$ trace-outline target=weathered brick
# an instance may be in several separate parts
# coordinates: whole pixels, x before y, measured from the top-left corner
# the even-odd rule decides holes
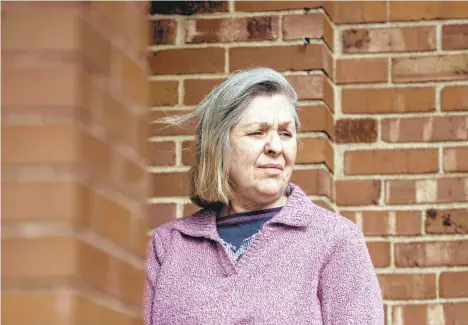
[[[151,98],[150,105],[155,106],[176,105],[178,102],[178,93],[179,81],[151,81],[149,86],[150,88],[150,94]]]
[[[466,318],[466,311],[468,307],[468,303],[464,302],[459,302],[461,303],[447,303],[443,304],[444,308],[445,322],[445,324],[456,324],[457,322]]]
[[[161,50],[150,53],[148,58],[151,71],[153,75],[176,74],[209,73],[223,73],[225,64],[224,57],[225,50],[223,48],[215,47],[211,47],[207,48],[200,48],[194,49],[190,48],[180,49]]]
[[[389,142],[429,142],[452,141],[464,141],[468,140],[468,116],[455,116],[447,117],[442,117],[407,118],[394,118],[382,120],[382,140]]]
[[[396,234],[407,236],[414,235],[420,235],[422,232],[422,219],[420,211],[396,211],[396,223],[395,228]]]
[[[301,129],[299,130],[304,132],[313,131],[323,131],[327,133],[330,138],[333,138],[335,131],[334,123],[332,114],[328,108],[324,105],[318,105],[316,106],[299,106],[297,110],[301,124]]]
[[[376,180],[335,180],[335,200],[338,206],[343,206],[366,205],[376,205],[379,203],[380,195],[380,190],[381,186],[380,181]],[[357,191],[359,192],[359,195],[356,195]]]
[[[425,225],[426,233],[431,234],[463,234],[468,233],[468,209],[451,209],[447,210],[435,209],[430,209],[426,211]]]
[[[444,158],[444,170],[447,172],[468,172],[468,159],[465,158],[468,157],[468,147],[452,147],[450,148],[444,148],[443,154]]]
[[[422,231],[422,220],[420,211],[363,211],[361,215],[363,233],[367,236],[385,236],[394,235],[401,236],[420,235]]]
[[[256,16],[254,17],[232,18],[206,19],[190,20],[185,21],[185,39],[186,43],[206,43],[229,42],[251,41],[270,40],[274,40],[278,38],[279,34],[279,16]]]
[[[229,71],[235,71],[251,67],[263,66],[267,66],[273,69],[281,71],[294,70],[319,70],[323,68],[322,54],[324,49],[323,44],[309,44],[308,46],[300,45],[285,46],[237,47],[229,49],[230,64]]]
[[[183,209],[183,216],[187,216],[192,214],[200,210],[202,208],[192,203],[186,203],[188,204],[184,204]]]
[[[167,165],[174,165],[176,160],[175,145],[174,141],[164,141],[162,142],[150,142],[150,149],[149,158],[150,164],[162,166]]]
[[[389,79],[388,72],[388,58],[360,58],[358,59],[336,59],[336,84],[362,83],[385,82]],[[366,74],[362,72],[366,70]]]
[[[342,38],[344,53],[370,53],[393,52],[429,51],[436,49],[436,44],[435,27],[424,27],[379,28],[363,29],[351,29],[343,31]]]
[[[309,170],[303,169],[296,169],[292,174],[291,181],[301,187],[302,190],[309,195],[324,195],[330,198],[332,195],[332,181],[331,176],[329,171],[322,169],[313,169]]]
[[[287,15],[283,16],[282,29],[283,27],[283,40],[290,40],[301,39],[304,37],[314,39],[319,39],[323,37],[323,27],[325,18],[322,13],[312,13],[307,15]]]
[[[369,1],[365,2],[359,1],[325,1],[323,5],[327,13],[331,16],[331,20],[336,24],[361,23],[380,22],[384,22],[387,18],[386,3],[379,1]]]
[[[468,86],[445,86],[441,91],[441,106],[443,111],[463,111],[468,110]]]
[[[438,149],[375,149],[373,150],[355,150],[345,152],[344,162],[345,166],[345,173],[348,175],[362,175],[385,174],[401,174],[424,173],[438,172]]]
[[[416,325],[435,324],[439,324],[439,322],[444,322],[444,308],[442,304],[409,304],[405,305],[394,305],[392,314],[393,324],[406,325]]]
[[[198,14],[202,14],[222,12],[228,11],[228,2],[224,1],[155,1],[151,2],[151,6],[150,10],[151,14],[173,14],[186,15],[188,16]]]
[[[297,164],[313,164],[324,163],[329,169],[333,171],[334,167],[334,152],[329,140],[326,138],[321,137],[319,138],[300,138],[300,143],[297,154],[296,161]]]
[[[464,80],[468,78],[468,55],[464,54],[458,55],[417,56],[405,58],[392,58],[392,79],[394,83],[433,81],[460,80]]]
[[[435,274],[380,274],[378,277],[383,296],[384,299],[393,300],[425,299],[431,299],[436,298],[436,278]]]
[[[150,124],[149,136],[176,135],[195,135],[196,131],[196,125],[197,121],[196,119],[192,119],[180,125],[175,125],[160,123],[154,123]],[[169,111],[150,111],[150,116],[149,120],[153,122],[165,117],[169,117],[177,115],[181,115],[190,113],[190,111],[182,110],[173,110]]]
[[[183,101],[185,105],[198,105],[204,97],[208,95],[216,86],[222,83],[226,79],[185,79],[184,82],[184,97]]]
[[[151,35],[150,44],[152,45],[175,44],[176,40],[177,32],[177,22],[172,19],[160,19],[162,20],[151,21]]]
[[[334,27],[331,22],[329,18],[326,17],[328,16],[324,16],[323,21],[323,39],[324,41],[332,51],[333,53],[335,49],[335,48],[334,41],[335,43],[334,31]]]
[[[151,175],[151,188],[152,186],[151,196],[158,197],[185,197],[189,195],[189,172],[167,172],[165,173],[156,173]]]
[[[468,18],[468,3],[461,1],[431,1],[426,3],[414,1],[414,2],[391,1],[390,4],[389,19],[392,21],[406,21],[429,20],[449,19],[464,18]]]
[[[336,134],[335,139],[336,143],[371,143],[376,141],[377,137],[377,123],[375,119],[368,118],[366,119],[341,119],[336,121],[336,125],[335,130]]]
[[[456,24],[454,25],[447,25],[443,26],[442,31],[442,50],[451,50],[468,49],[468,24]]]
[[[134,100],[146,106],[149,105],[150,97],[149,90],[148,71],[138,64],[132,59],[126,55],[122,53],[121,58],[121,79],[123,90],[132,96]]]
[[[322,99],[324,90],[324,75],[290,75],[285,77],[290,83],[296,92],[299,100],[303,100],[308,99]]]
[[[386,199],[388,204],[402,204],[425,203],[442,203],[463,202],[468,199],[468,192],[464,189],[468,183],[468,178],[439,178],[437,179],[403,180],[393,180],[387,181],[386,193],[387,193]]]
[[[395,262],[397,267],[422,267],[445,266],[464,266],[468,265],[468,240],[452,240],[450,241],[430,241],[407,243],[395,243]]]
[[[390,260],[391,256],[390,247],[391,246],[390,242],[377,242],[371,241],[373,242],[367,242],[367,247],[374,267],[378,268],[382,268],[390,266]]]
[[[274,11],[292,9],[300,9],[307,8],[311,9],[320,7],[324,1],[235,1],[235,11],[248,12],[270,11]]]
[[[407,87],[403,88],[380,88],[358,89],[342,89],[342,107],[343,113],[353,114],[368,113],[393,113],[416,112],[426,112],[435,110],[435,88],[431,87]]]

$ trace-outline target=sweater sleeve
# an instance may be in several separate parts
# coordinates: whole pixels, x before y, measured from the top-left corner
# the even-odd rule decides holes
[[[323,325],[384,325],[384,316],[382,296],[377,277],[362,232],[357,226],[353,225],[350,231],[346,231],[338,242],[322,270],[319,285],[318,294],[321,302]]]
[[[159,272],[161,264],[158,255],[158,251],[160,251],[162,247],[158,234],[154,231],[152,236],[148,243],[147,247],[146,270],[146,278],[144,292],[144,325],[153,325],[155,292],[156,282]]]

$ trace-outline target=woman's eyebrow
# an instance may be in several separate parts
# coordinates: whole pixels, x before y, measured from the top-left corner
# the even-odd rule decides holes
[[[268,122],[251,122],[253,123],[249,123],[242,125],[247,127],[252,126],[257,126],[257,125],[261,127],[267,127],[272,125],[272,123]],[[289,125],[293,124],[293,121],[282,121],[278,123],[279,127],[289,126]]]

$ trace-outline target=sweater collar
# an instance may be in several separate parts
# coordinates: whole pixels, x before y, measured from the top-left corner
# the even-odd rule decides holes
[[[308,227],[314,213],[318,208],[297,185],[290,183],[292,190],[292,192],[286,203],[278,214],[274,216],[271,220],[267,221],[267,224],[277,224],[297,228]],[[219,237],[216,226],[216,212],[208,209],[204,209],[192,215],[179,219],[175,220],[174,228],[187,235],[194,237],[203,237],[218,241]]]

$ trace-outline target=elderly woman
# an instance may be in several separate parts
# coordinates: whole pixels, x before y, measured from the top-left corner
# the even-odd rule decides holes
[[[196,213],[164,224],[154,231],[148,247],[145,317],[145,325],[185,325],[189,324],[212,325],[250,324],[309,325],[379,325],[384,324],[382,296],[363,235],[358,226],[339,215],[315,205],[298,186],[290,182],[296,158],[299,124],[296,110],[297,98],[295,91],[282,75],[270,69],[260,68],[237,72],[211,92],[188,118],[198,115],[196,159],[191,178],[191,200],[203,209]]]

